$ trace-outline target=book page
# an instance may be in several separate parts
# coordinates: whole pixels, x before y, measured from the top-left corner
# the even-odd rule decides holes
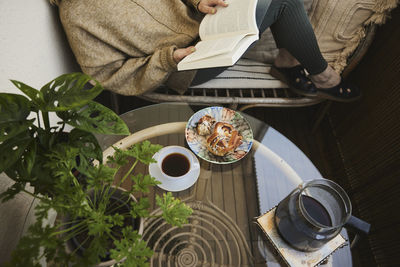
[[[236,35],[245,33],[250,34],[258,34],[258,29],[255,20],[255,12],[257,0],[226,0],[227,7],[218,6],[216,14],[207,14],[202,21],[200,25],[199,32],[201,40],[215,39],[217,37],[222,37],[232,35],[232,33]]]
[[[190,61],[182,60],[178,65],[178,70],[200,69],[203,68],[215,67],[230,66],[234,64],[254,41],[258,40],[258,35],[247,35],[240,40],[237,44],[234,49],[226,53],[221,54],[194,61]]]
[[[251,43],[258,39],[258,30],[255,18],[257,0],[226,0],[229,5],[226,7],[217,7],[218,10],[216,14],[206,15],[200,25],[200,35],[202,40],[196,44],[196,51],[183,59],[178,65],[178,70],[220,66],[227,66],[234,63],[245,51]]]
[[[191,62],[205,58],[229,52],[233,50],[237,45],[245,36],[243,33],[242,35],[232,36],[227,38],[215,39],[211,40],[201,41],[196,44],[196,51],[183,59],[186,62]]]

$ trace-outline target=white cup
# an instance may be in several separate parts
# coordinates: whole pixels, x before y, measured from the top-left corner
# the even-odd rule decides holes
[[[198,161],[193,153],[189,150],[183,147],[179,146],[167,146],[158,151],[157,164],[161,173],[166,180],[172,182],[176,182],[179,180],[181,181],[187,179],[192,175],[192,171],[200,168]],[[188,161],[186,165],[185,159]]]

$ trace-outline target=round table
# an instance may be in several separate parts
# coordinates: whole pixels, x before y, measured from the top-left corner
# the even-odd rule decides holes
[[[266,266],[280,266],[281,260],[266,249],[260,237],[261,233],[254,223],[254,218],[273,208],[301,182],[321,177],[319,171],[297,146],[277,131],[263,122],[245,114],[241,114],[249,121],[252,128],[255,141],[251,152],[238,162],[225,165],[212,164],[201,160],[201,170],[199,178],[193,186],[174,195],[184,200],[194,211],[189,224],[180,229],[169,227],[160,221],[146,221],[147,228],[143,236],[155,253],[151,261],[152,266],[214,266]],[[111,145],[122,147],[145,140],[164,145],[175,145],[186,146],[184,131],[187,120],[203,106],[193,106],[183,103],[164,103],[139,108],[128,112],[120,116],[128,126],[132,135],[128,137],[97,135],[105,156],[112,152]],[[336,251],[327,264],[335,266],[352,266],[350,248],[347,246]],[[157,187],[148,196],[152,200],[151,208],[157,212],[154,199],[156,195],[166,192]],[[138,166],[138,172],[148,173],[148,166]],[[344,229],[341,234],[348,237]],[[125,184],[128,188],[131,184]]]

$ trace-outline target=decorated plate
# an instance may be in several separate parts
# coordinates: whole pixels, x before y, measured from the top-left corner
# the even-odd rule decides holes
[[[253,142],[253,133],[249,123],[239,112],[223,107],[208,107],[196,112],[189,120],[186,126],[185,134],[186,140],[191,150],[199,157],[210,162],[220,164],[227,164],[235,162],[244,157],[251,149]],[[241,144],[234,150],[222,156],[215,155],[209,151],[207,141],[208,135],[199,135],[196,128],[199,120],[206,115],[208,115],[215,119],[216,122],[222,122],[231,124],[235,130],[237,130],[240,136],[242,136]]]

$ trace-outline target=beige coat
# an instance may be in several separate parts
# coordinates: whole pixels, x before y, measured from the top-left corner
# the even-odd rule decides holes
[[[82,70],[96,79],[107,89],[123,95],[138,95],[152,90],[165,83],[177,91],[182,92],[187,88],[195,75],[195,71],[177,72],[176,64],[173,58],[173,51],[177,48],[183,48],[193,44],[198,37],[199,22],[202,17],[195,8],[199,0],[130,0],[62,0],[59,6],[60,17],[71,47]]]

